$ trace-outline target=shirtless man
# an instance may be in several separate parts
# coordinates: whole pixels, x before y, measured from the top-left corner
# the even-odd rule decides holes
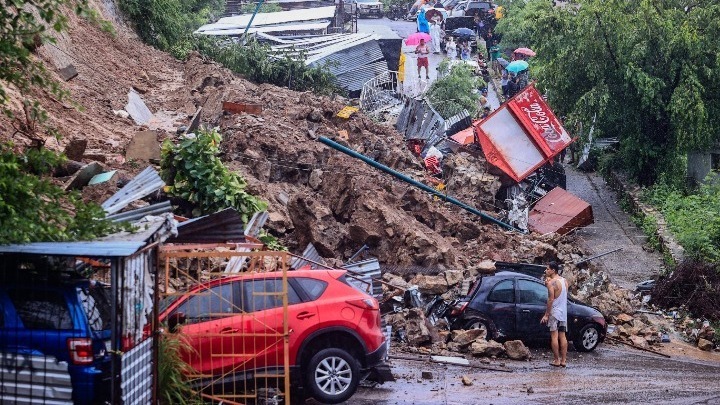
[[[559,265],[555,262],[550,262],[545,270],[546,281],[546,285],[548,289],[548,296],[547,307],[541,323],[549,325],[551,345],[554,357],[553,361],[550,365],[556,367],[566,367],[567,347],[568,344],[566,336],[567,328],[567,281],[559,275],[560,269]]]
[[[430,52],[429,48],[426,44],[424,39],[420,39],[419,45],[416,47],[415,52],[418,56],[417,60],[418,78],[421,78],[421,68],[425,66],[426,79],[429,79],[429,71],[428,73],[429,65],[428,56]]]

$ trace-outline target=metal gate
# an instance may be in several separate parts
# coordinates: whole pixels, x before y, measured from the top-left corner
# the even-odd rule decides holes
[[[181,357],[188,366],[186,374],[194,391],[204,398],[228,404],[261,403],[290,403],[288,304],[288,289],[287,276],[289,257],[286,252],[251,251],[262,246],[258,244],[215,244],[211,245],[162,245],[161,250],[161,267],[164,262],[164,271],[160,278],[159,295],[161,299],[158,320],[166,332],[164,337],[177,339],[181,347]]]

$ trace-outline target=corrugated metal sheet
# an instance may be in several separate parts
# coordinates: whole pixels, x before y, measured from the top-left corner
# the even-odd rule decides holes
[[[152,385],[153,381],[152,364],[152,355],[153,339],[149,338],[122,355],[121,365],[122,369],[121,374],[121,395],[124,404],[131,405],[151,404],[152,400]]]
[[[397,125],[398,130],[403,133],[406,139],[426,140],[433,137],[444,136],[446,127],[445,121],[432,107],[426,100],[417,100],[410,99],[406,103],[398,118]]]
[[[102,208],[109,214],[113,214],[121,210],[132,202],[142,198],[153,192],[158,190],[165,185],[156,170],[151,167],[147,167],[126,185],[102,204]]]
[[[382,288],[382,284],[375,279],[380,279],[382,276],[378,259],[373,258],[367,260],[346,264],[341,267],[359,275],[356,277],[363,281],[361,282],[351,277],[346,277],[347,281],[357,289],[361,291],[366,292],[375,297],[381,297],[383,293]],[[372,287],[370,293],[367,290],[368,285]]]
[[[20,245],[0,245],[0,253],[14,253],[37,254],[61,256],[111,257],[123,257],[130,256],[147,244],[143,241],[88,241],[86,242],[39,242]]]
[[[592,207],[586,202],[557,186],[537,202],[529,214],[528,224],[531,229],[542,234],[551,233],[565,234],[579,227],[583,227],[594,223],[593,216]]]
[[[317,269],[321,267],[310,261],[318,263],[325,264],[323,257],[321,256],[312,243],[309,243],[305,249],[302,254],[302,258],[296,257],[292,257],[290,264],[290,269],[297,269],[306,265],[309,265],[311,269]]]
[[[265,33],[286,33],[317,32],[325,33],[332,21],[326,21],[307,23],[303,24],[299,23],[295,24],[287,24],[255,27],[253,22],[253,26],[247,30],[248,34]],[[241,28],[237,29],[232,29],[210,30],[201,33],[205,35],[216,36],[234,36],[241,35],[245,32],[245,28]]]
[[[108,219],[115,222],[121,222],[125,221],[132,222],[140,219],[148,215],[158,215],[172,211],[172,206],[169,200],[155,204],[133,210],[106,216]]]
[[[30,356],[6,352],[2,352],[2,367],[0,367],[0,404],[33,404],[40,403],[52,405],[65,405],[72,404],[72,385],[67,362],[59,362],[55,356]]]
[[[350,91],[357,91],[361,90],[364,84],[378,75],[388,71],[387,61],[379,61],[356,68],[336,76],[337,82],[339,86]]]
[[[252,26],[256,27],[303,21],[328,20],[332,19],[335,15],[335,6],[323,7],[266,13],[258,13],[252,21]],[[253,14],[246,14],[237,16],[220,18],[216,23],[203,25],[195,33],[203,33],[207,31],[213,31],[245,28],[250,22]]]
[[[373,36],[365,36],[363,37],[353,37],[354,39],[334,44],[318,50],[314,53],[309,55],[306,63],[311,66],[320,66],[328,64],[328,69],[332,74],[337,76],[376,61],[383,59],[383,54],[377,41]]]
[[[229,208],[219,212],[197,218],[181,223],[177,226],[178,231],[178,235],[167,240],[168,243],[223,243],[231,241],[236,242],[246,241],[244,231],[245,226],[239,213],[234,208]]]

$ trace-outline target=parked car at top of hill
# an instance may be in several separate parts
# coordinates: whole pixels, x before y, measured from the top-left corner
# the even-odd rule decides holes
[[[345,279],[346,270],[301,270],[287,272],[287,326],[289,333],[288,354],[281,338],[273,337],[283,333],[282,272],[254,273],[225,277],[195,286],[185,294],[171,296],[162,302],[160,320],[167,323],[171,331],[180,327],[181,334],[193,349],[182,353],[183,358],[201,378],[193,383],[207,388],[220,381],[225,385],[252,379],[256,375],[282,374],[285,355],[289,360],[291,386],[324,403],[332,404],[347,401],[354,393],[362,378],[381,383],[393,380],[390,370],[384,361],[387,348],[385,337],[381,331],[381,321],[378,302],[375,298],[352,287]]]
[[[374,0],[352,0],[357,6],[357,12],[358,16],[374,16],[380,18],[382,18],[384,14],[383,9],[383,5],[380,1]]]
[[[452,314],[451,329],[470,329],[479,328],[487,330],[487,339],[502,340],[520,339],[524,341],[549,340],[549,328],[539,322],[545,313],[548,294],[546,286],[537,278],[530,275],[509,271],[500,271],[492,275],[481,277],[466,298],[458,303]],[[577,351],[592,351],[604,340],[607,330],[607,323],[604,316],[599,310],[569,298],[568,303],[568,340],[572,341]]]
[[[487,1],[465,0],[461,0],[457,4],[456,3],[450,12],[451,16],[472,16],[479,15],[483,17],[489,14],[494,10],[496,6],[491,2]]]

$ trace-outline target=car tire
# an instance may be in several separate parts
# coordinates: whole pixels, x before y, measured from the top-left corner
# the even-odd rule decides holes
[[[484,320],[477,318],[472,318],[467,321],[463,329],[467,330],[476,329],[482,329],[486,331],[485,336],[486,340],[494,339],[494,335],[492,333],[488,323]]]
[[[576,339],[573,343],[576,350],[580,352],[588,352],[592,351],[596,348],[599,343],[600,339],[600,332],[598,326],[594,324],[588,324],[582,328]]]
[[[308,364],[308,368],[305,373],[307,377],[307,384],[311,396],[322,403],[335,404],[347,401],[355,392],[359,383],[360,377],[360,371],[357,361],[347,351],[337,348],[328,348],[320,351],[313,356]]]

